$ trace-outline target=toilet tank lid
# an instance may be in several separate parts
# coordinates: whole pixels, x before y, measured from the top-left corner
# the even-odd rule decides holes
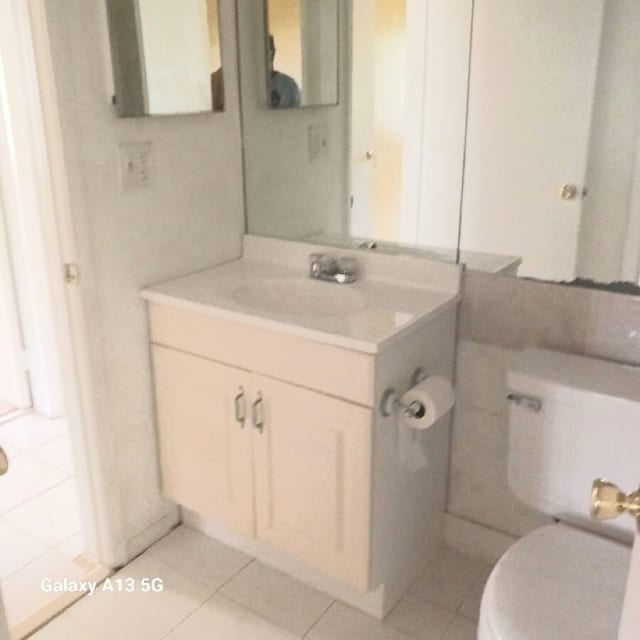
[[[588,357],[575,355],[538,348],[527,348],[523,352],[517,364],[509,369],[508,384],[514,390],[518,390],[518,381],[522,375],[531,380],[532,378],[543,384],[572,388],[603,395],[617,397],[640,403],[640,367],[634,366]]]

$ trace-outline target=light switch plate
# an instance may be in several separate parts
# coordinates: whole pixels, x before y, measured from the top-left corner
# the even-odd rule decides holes
[[[122,189],[125,190],[142,188],[148,186],[152,180],[152,147],[151,142],[141,142],[139,143],[120,143],[119,148],[120,178]]]

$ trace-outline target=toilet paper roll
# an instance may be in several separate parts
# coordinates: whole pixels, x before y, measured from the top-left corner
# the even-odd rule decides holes
[[[419,413],[416,417],[412,418],[405,415],[402,419],[405,424],[415,429],[423,430],[432,426],[453,407],[455,400],[454,391],[450,381],[445,376],[430,376],[405,393],[401,398],[401,402],[406,405],[410,405],[415,402],[420,403],[424,410]]]

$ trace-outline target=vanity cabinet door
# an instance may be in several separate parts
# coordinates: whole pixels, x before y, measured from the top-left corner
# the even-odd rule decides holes
[[[371,413],[369,409],[272,379],[254,375],[252,385],[255,399],[260,392],[262,399],[252,413],[253,422],[263,423],[262,430],[254,427],[255,481],[257,517],[257,537],[297,557],[312,566],[364,592],[369,587],[371,452]]]
[[[189,509],[249,535],[254,535],[253,516],[252,461],[251,425],[248,419],[250,398],[250,374],[242,370],[154,344],[153,353],[163,493],[169,498]],[[242,413],[247,417],[243,426]]]

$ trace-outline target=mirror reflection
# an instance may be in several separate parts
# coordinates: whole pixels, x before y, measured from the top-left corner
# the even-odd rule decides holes
[[[420,251],[444,260],[460,260],[473,269],[558,281],[588,280],[640,282],[640,5],[636,0],[433,0],[427,3],[405,0],[352,0],[352,22],[339,25],[350,45],[349,105],[338,105],[351,133],[332,126],[338,134],[329,144],[340,145],[346,159],[340,179],[326,187],[334,193],[346,193],[341,225],[335,223],[335,211],[327,212],[324,228],[319,230],[319,203],[314,203],[313,225],[300,223],[307,213],[296,208],[295,229],[317,228],[312,239],[381,251]],[[278,191],[299,203],[301,196],[294,179],[278,182]],[[276,46],[275,69],[297,76],[282,66],[278,32],[270,25]],[[290,170],[298,177],[320,171],[318,162]],[[261,226],[251,222],[262,214],[248,207],[249,229]],[[340,154],[329,147],[330,157],[340,160]],[[299,84],[304,104],[306,86]]]
[[[338,0],[267,0],[267,80],[268,104],[275,109],[297,108],[308,106],[336,105],[338,101]]]
[[[107,0],[115,90],[114,102],[119,116],[139,116],[183,114],[224,110],[224,83],[221,59],[218,0]]]
[[[478,0],[456,3],[433,2],[425,9],[401,0],[354,1],[352,104],[352,209],[349,223],[352,236],[415,244],[448,256],[458,247],[467,266],[553,280],[591,279],[604,282],[626,280],[638,283],[640,272],[640,83],[640,3],[632,0],[551,1]]]

